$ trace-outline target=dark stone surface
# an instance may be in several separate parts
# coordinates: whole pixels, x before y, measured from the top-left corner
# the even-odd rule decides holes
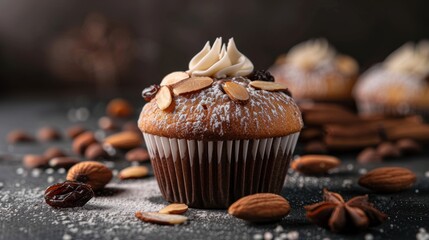
[[[70,108],[87,107],[92,115],[84,124],[90,128],[96,129],[96,119],[104,114],[104,104],[93,104],[89,101],[71,100],[10,100],[0,102],[0,239],[188,239],[252,239],[255,234],[273,233],[274,237],[281,235],[274,230],[280,225],[285,233],[297,231],[300,239],[364,239],[367,234],[371,234],[374,239],[414,239],[420,228],[429,229],[429,155],[429,151],[413,157],[403,157],[378,164],[359,166],[355,164],[355,154],[343,154],[339,157],[344,161],[339,171],[327,176],[317,177],[306,177],[290,172],[281,194],[288,199],[292,207],[292,213],[281,222],[261,225],[253,225],[229,216],[225,210],[206,210],[190,209],[186,214],[191,220],[183,226],[159,226],[141,222],[132,215],[137,210],[156,211],[167,203],[162,198],[153,176],[146,179],[122,182],[115,178],[106,190],[102,191],[83,208],[63,209],[53,209],[43,202],[43,192],[46,187],[65,178],[65,172],[44,169],[39,172],[23,169],[21,162],[22,156],[27,153],[41,153],[49,146],[59,146],[70,152],[70,139],[49,143],[30,143],[14,145],[8,145],[5,140],[6,133],[15,128],[22,128],[34,134],[40,126],[50,125],[63,130],[72,124],[66,116]],[[356,235],[344,235],[334,234],[309,223],[305,217],[303,206],[322,200],[321,191],[324,187],[343,194],[346,200],[357,195],[368,194],[371,201],[381,210],[389,215],[389,219],[383,225]],[[419,178],[414,189],[394,194],[375,194],[357,185],[357,179],[362,172],[381,165],[404,166],[414,170]],[[107,162],[114,169],[119,170],[131,164],[119,157]]]

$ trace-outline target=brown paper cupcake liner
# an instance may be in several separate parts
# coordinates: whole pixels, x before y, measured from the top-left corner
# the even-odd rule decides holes
[[[289,165],[299,134],[297,133],[282,137],[260,139],[215,141],[190,140],[162,137],[145,133],[144,136],[156,178],[162,194],[167,201],[186,203],[189,207],[202,208],[226,208],[236,200],[246,195],[261,192],[279,193],[282,188]]]

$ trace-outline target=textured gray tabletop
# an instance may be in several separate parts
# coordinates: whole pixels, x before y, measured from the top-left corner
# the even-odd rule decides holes
[[[26,129],[33,133],[41,126],[52,125],[62,129],[70,125],[70,109],[88,108],[90,115],[84,125],[96,130],[96,119],[101,116],[104,108],[103,104],[93,104],[85,99],[59,100],[4,100],[0,101],[0,239],[161,239],[264,239],[291,239],[295,237],[302,239],[413,239],[424,236],[423,230],[429,231],[429,151],[417,156],[397,159],[382,164],[393,166],[405,166],[415,171],[419,177],[414,189],[395,194],[374,194],[357,185],[357,177],[378,165],[369,165],[361,166],[354,164],[354,154],[340,154],[343,164],[337,172],[325,177],[306,177],[290,172],[281,194],[288,199],[292,207],[291,214],[281,222],[262,225],[254,225],[232,217],[224,210],[208,210],[190,209],[186,214],[190,219],[187,224],[176,226],[162,226],[144,223],[134,217],[135,211],[156,211],[168,204],[162,198],[156,182],[153,176],[140,180],[120,181],[116,178],[100,193],[82,208],[64,209],[53,209],[43,202],[43,193],[46,187],[54,183],[64,181],[66,173],[64,169],[41,169],[29,170],[22,167],[22,156],[27,153],[42,153],[48,146],[58,146],[70,152],[70,139],[49,143],[33,143],[14,145],[8,145],[5,140],[6,133],[15,128]],[[369,193],[370,200],[381,210],[389,215],[388,221],[378,227],[356,235],[344,235],[334,234],[309,223],[305,217],[303,206],[322,200],[321,192],[324,187],[342,194],[347,199],[353,196]],[[104,161],[115,172],[131,164],[120,158]]]

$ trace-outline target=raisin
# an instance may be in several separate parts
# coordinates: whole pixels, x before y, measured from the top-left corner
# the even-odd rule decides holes
[[[254,80],[258,80],[274,82],[274,77],[268,71],[264,70],[258,70],[254,72],[253,71],[253,75],[252,73],[250,77],[249,75],[249,79]]]
[[[62,183],[55,184],[47,188],[44,195],[45,200],[47,204],[53,207],[60,208],[81,207],[85,205],[94,195],[92,188],[87,184],[79,182],[73,181],[66,181]]]
[[[142,96],[146,102],[150,102],[153,99],[160,88],[160,86],[155,84],[145,88],[142,92]]]

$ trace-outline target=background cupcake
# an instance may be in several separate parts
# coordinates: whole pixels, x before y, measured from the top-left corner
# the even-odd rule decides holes
[[[283,85],[265,81],[252,81],[248,77],[253,71],[253,63],[237,50],[234,41],[230,39],[227,46],[222,44],[222,39],[218,38],[211,47],[209,43],[190,61],[188,71],[171,73],[164,78],[159,89],[155,85],[142,93],[150,102],[145,105],[140,115],[139,126],[144,135],[158,183],[165,199],[171,202],[183,202],[192,207],[205,208],[225,208],[242,196],[258,192],[271,192],[278,193],[282,188],[288,167],[298,136],[303,124],[299,110]],[[262,74],[252,74],[260,77]]]
[[[387,57],[383,63],[378,64],[367,71],[361,76],[354,90],[354,95],[358,105],[359,111],[363,114],[379,114],[404,115],[414,113],[418,113],[429,116],[429,41],[422,41],[417,44],[407,43]]]
[[[280,56],[270,70],[277,82],[283,83],[289,87],[294,97],[298,100],[307,100],[335,102],[346,102],[352,100],[351,93],[354,84],[359,70],[357,62],[351,57],[337,53],[333,47],[329,45],[325,39],[314,39],[299,44],[294,47],[285,55]]]

